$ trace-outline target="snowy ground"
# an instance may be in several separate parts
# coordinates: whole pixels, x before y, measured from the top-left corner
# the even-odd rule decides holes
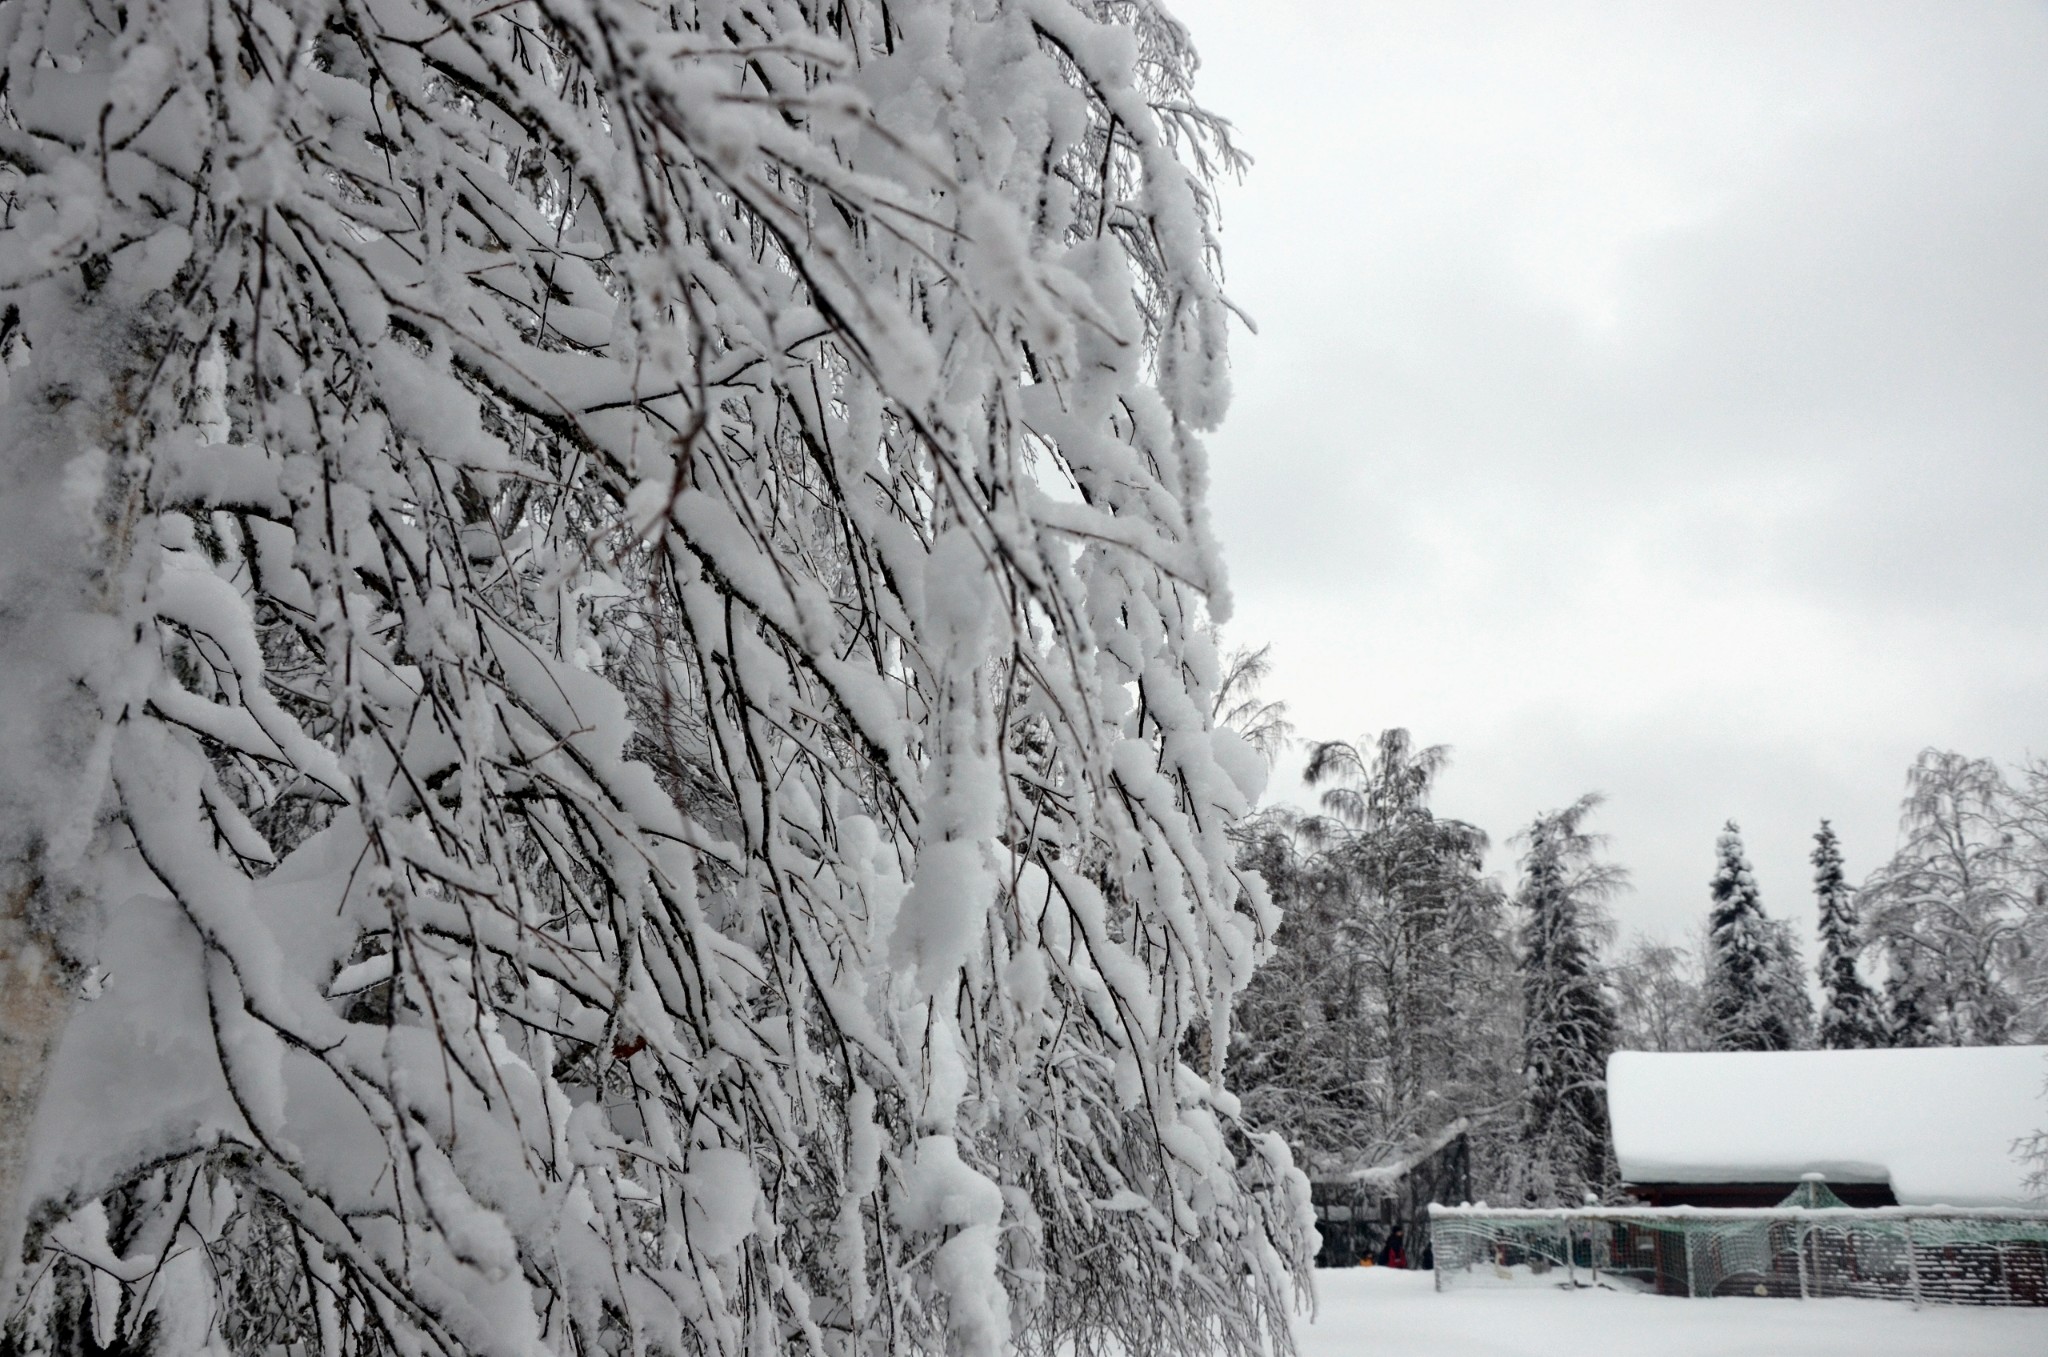
[[[1683,1299],[1590,1291],[1546,1289],[1433,1292],[1430,1273],[1371,1269],[1318,1270],[1319,1315],[1298,1329],[1301,1357],[1979,1357],[2041,1357],[2048,1352],[2048,1309],[1952,1308],[1857,1300]]]

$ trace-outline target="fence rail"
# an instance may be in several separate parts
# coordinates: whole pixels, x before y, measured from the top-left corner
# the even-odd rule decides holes
[[[1474,1286],[1589,1285],[1689,1297],[1748,1295],[1806,1298],[1851,1296],[1927,1303],[2048,1306],[2048,1212],[1915,1208],[1779,1208],[1767,1209],[1659,1208],[1536,1210],[1430,1207],[1437,1290]]]

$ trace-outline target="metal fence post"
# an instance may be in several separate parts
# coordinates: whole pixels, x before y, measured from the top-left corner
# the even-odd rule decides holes
[[[1909,1292],[1911,1301],[1917,1308],[1921,1303],[1921,1291],[1915,1238],[1912,1219],[1908,1218],[1903,1223],[1903,1232],[1905,1237],[1909,1276]]]
[[[1809,1299],[1809,1290],[1808,1267],[1806,1253],[1810,1234],[1806,1221],[1795,1221],[1795,1243],[1801,1300]]]
[[[1682,1227],[1682,1236],[1684,1244],[1687,1298],[1697,1298],[1697,1288],[1694,1255],[1694,1242],[1695,1230],[1688,1225]]]

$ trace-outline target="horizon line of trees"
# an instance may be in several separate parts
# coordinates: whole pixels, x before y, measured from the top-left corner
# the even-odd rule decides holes
[[[2048,760],[2028,760],[2009,774],[1993,761],[1929,747],[1908,768],[1897,846],[1891,856],[1852,886],[1834,826],[1822,819],[1811,852],[1819,950],[1814,972],[1821,1004],[1814,1010],[1789,922],[1766,916],[1733,821],[1719,839],[1711,918],[1694,948],[1636,939],[1619,959],[1625,1030],[1651,1049],[1848,1049],[2019,1044],[2048,1034],[2048,772]]]
[[[1231,1078],[1251,1123],[1281,1130],[1312,1175],[1389,1161],[1463,1117],[1471,1125],[1474,1196],[1491,1200],[1567,1206],[1613,1195],[1618,1183],[1606,1118],[1605,1060],[1615,1049],[1756,1051],[2017,1043],[2041,1038],[2048,1009],[2048,763],[2025,764],[2010,778],[1990,761],[1929,749],[1909,769],[1897,850],[1858,886],[1850,884],[1836,831],[1823,819],[1811,855],[1818,912],[1817,1008],[1792,922],[1768,915],[1734,821],[1718,835],[1696,943],[1617,938],[1608,904],[1628,879],[1589,822],[1603,800],[1597,793],[1534,817],[1509,841],[1518,851],[1512,887],[1485,873],[1486,831],[1434,812],[1429,796],[1451,753],[1394,727],[1362,741],[1311,743],[1305,781],[1320,794],[1318,811],[1268,806],[1237,826],[1241,863],[1260,871],[1283,914],[1275,954],[1239,998]],[[1258,704],[1261,748],[1274,753],[1288,733],[1282,704]]]

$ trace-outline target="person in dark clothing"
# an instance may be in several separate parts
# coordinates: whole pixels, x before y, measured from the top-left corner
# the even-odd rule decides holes
[[[1377,1259],[1378,1264],[1389,1267],[1406,1269],[1408,1265],[1403,1228],[1397,1224],[1392,1230]]]

